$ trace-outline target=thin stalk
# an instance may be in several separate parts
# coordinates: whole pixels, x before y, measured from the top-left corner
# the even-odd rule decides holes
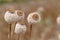
[[[17,40],[20,40],[20,34],[17,35]]]

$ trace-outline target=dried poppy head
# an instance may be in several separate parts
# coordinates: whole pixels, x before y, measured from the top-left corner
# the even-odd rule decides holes
[[[10,13],[14,13],[15,11],[15,9],[8,9],[8,10]]]
[[[23,11],[19,10],[17,10],[17,12],[18,16],[22,16],[23,15]]]
[[[39,18],[40,17],[36,14],[35,14],[31,17],[35,20],[38,20]]]
[[[60,17],[57,17],[57,23],[60,24]]]
[[[17,34],[24,34],[25,33],[27,29],[25,24],[21,25],[20,23],[17,23],[15,27],[15,31],[13,31]]]

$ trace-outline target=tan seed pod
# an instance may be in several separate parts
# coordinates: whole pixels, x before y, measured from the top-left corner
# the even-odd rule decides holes
[[[28,23],[37,23],[41,21],[41,17],[39,13],[37,12],[32,12],[34,13],[30,13],[27,18]]]

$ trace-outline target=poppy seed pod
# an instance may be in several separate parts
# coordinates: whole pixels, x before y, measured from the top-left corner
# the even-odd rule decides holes
[[[38,13],[42,13],[44,10],[44,8],[42,7],[38,8],[37,11]]]
[[[60,24],[60,16],[58,17],[57,18],[57,24]]]
[[[6,12],[4,16],[5,21],[10,24],[13,22],[17,21],[18,17],[16,13],[14,12],[16,11],[11,9],[7,11]]]
[[[27,29],[26,26],[26,25],[18,23],[17,23],[15,27],[15,31],[13,31],[17,34],[21,34],[25,33]]]
[[[17,13],[18,17],[19,20],[23,20],[25,16],[24,12],[20,10],[16,10],[15,13]]]
[[[58,34],[58,39],[60,40],[60,34]]]
[[[30,13],[27,18],[28,23],[37,23],[41,21],[41,17],[39,13],[37,12],[32,12],[34,13]]]

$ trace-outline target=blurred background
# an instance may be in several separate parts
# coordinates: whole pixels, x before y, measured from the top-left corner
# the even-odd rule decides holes
[[[5,20],[4,20],[4,15],[7,9],[12,8],[16,9],[17,10],[20,9],[25,12],[26,17],[25,18],[27,18],[28,14],[32,12],[34,12],[37,11],[37,9],[39,9],[40,7],[43,7],[44,8],[44,11],[42,13],[40,13],[42,18],[41,20],[40,23],[36,24],[36,25],[33,25],[33,28],[32,28],[33,30],[32,30],[32,35],[31,38],[29,37],[28,31],[26,32],[26,34],[25,33],[23,37],[21,37],[22,40],[30,40],[31,39],[31,40],[60,40],[58,36],[59,36],[60,33],[60,28],[59,25],[58,26],[56,20],[59,14],[60,15],[60,0],[0,0],[0,40],[8,40],[8,27],[9,25],[5,22]],[[29,27],[26,20],[25,20],[25,22],[29,31]],[[17,40],[16,36],[14,36],[14,38],[12,39]],[[14,34],[15,35],[15,34]]]

